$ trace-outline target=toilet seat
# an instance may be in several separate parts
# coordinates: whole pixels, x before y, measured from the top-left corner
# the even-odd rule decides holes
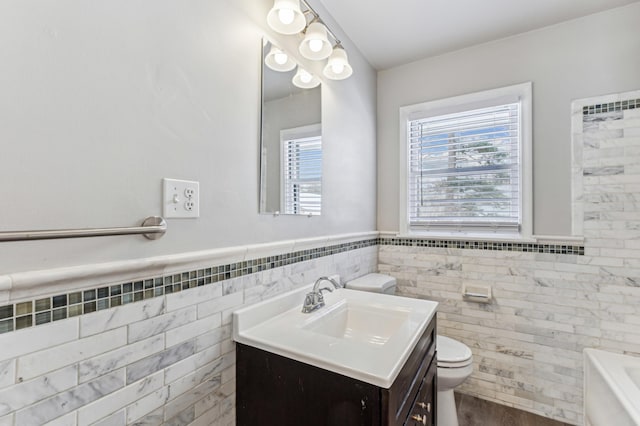
[[[467,366],[472,363],[472,353],[469,347],[459,341],[443,336],[437,335],[437,366],[440,368],[459,368]]]

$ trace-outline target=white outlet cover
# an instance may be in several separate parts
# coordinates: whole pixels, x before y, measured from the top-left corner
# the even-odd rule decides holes
[[[199,182],[166,178],[163,178],[163,216],[166,218],[195,218],[199,217]],[[187,197],[187,194],[194,192],[192,197]],[[190,210],[187,206],[192,206]]]

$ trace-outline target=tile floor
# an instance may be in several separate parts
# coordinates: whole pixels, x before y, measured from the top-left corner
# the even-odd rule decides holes
[[[455,395],[459,424],[461,426],[571,426],[568,424],[547,418],[524,411],[477,398],[472,396],[456,393]]]

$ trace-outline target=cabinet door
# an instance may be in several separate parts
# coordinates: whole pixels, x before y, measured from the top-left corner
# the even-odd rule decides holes
[[[423,379],[418,393],[408,417],[404,425],[407,426],[435,426],[436,414],[435,397],[437,390],[437,383],[436,379],[437,367],[437,362],[435,356],[429,368]]]

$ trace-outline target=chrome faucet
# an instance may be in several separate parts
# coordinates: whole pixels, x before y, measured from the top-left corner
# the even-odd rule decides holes
[[[334,291],[330,288],[325,287],[319,288],[320,284],[324,281],[328,281],[337,289],[341,288],[341,285],[335,280],[329,277],[324,276],[317,279],[315,283],[312,291],[306,294],[303,304],[302,313],[310,313],[324,306],[325,304],[323,295],[321,291],[327,291],[331,292]]]

